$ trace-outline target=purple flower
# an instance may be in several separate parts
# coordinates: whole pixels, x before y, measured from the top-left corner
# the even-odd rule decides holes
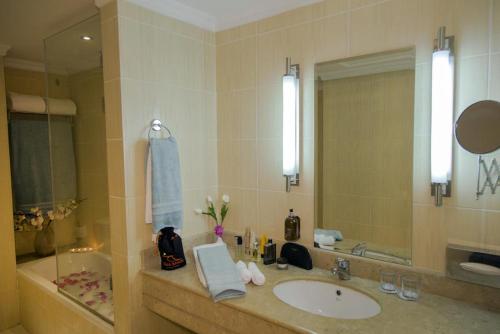
[[[214,232],[218,237],[222,237],[224,230],[223,226],[221,225],[216,225],[214,229]]]

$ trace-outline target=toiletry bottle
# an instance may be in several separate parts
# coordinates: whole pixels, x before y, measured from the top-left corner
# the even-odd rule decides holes
[[[252,254],[252,259],[254,262],[258,262],[259,260],[259,242],[256,240],[255,239],[253,243]]]
[[[295,241],[299,239],[300,237],[300,218],[294,214],[293,209],[289,209],[289,214],[285,220],[285,240],[290,241]]]
[[[255,240],[256,242],[256,235],[254,231],[252,230],[250,230],[250,234],[249,247],[250,247],[249,252],[249,256],[251,257],[253,256],[254,244]]]
[[[265,234],[261,235],[259,247],[259,253],[261,257],[262,259],[264,255],[264,248],[267,243],[267,238]]]
[[[250,236],[251,238],[250,228],[247,227],[245,230],[244,241],[244,249],[245,255],[251,255],[251,241]]]
[[[243,240],[242,236],[235,236],[235,244],[236,242],[235,251],[235,258],[237,261],[240,260],[244,258],[243,249]]]
[[[268,265],[276,262],[276,244],[272,242],[272,239],[269,239],[267,244],[265,245],[264,250],[263,265]]]

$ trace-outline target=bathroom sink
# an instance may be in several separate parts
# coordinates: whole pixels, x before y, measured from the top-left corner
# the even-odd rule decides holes
[[[379,305],[375,300],[368,296],[355,290],[330,283],[320,281],[306,280],[294,280],[280,283],[273,288],[273,292],[280,300],[293,307],[310,313],[332,318],[345,319],[363,319],[372,317],[380,313],[381,309]]]

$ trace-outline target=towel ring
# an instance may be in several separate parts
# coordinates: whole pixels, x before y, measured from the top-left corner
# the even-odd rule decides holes
[[[171,132],[166,126],[162,124],[160,120],[156,119],[155,119],[151,122],[151,126],[148,133],[148,138],[151,139],[152,130],[153,131],[161,131],[162,128],[166,130],[171,137],[172,137],[172,133]]]

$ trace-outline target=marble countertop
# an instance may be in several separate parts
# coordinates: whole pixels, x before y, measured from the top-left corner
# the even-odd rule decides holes
[[[266,266],[259,264],[260,268],[266,277],[266,282],[264,286],[247,285],[247,293],[245,297],[219,302],[224,305],[260,318],[298,333],[414,333],[423,334],[427,333],[454,334],[462,333],[487,334],[500,333],[500,314],[484,310],[474,305],[435,295],[422,293],[418,301],[414,302],[400,300],[397,296],[383,293],[378,290],[378,282],[355,277],[348,281],[341,281],[335,278],[326,270],[315,268],[309,271],[292,266],[287,270],[278,270],[275,265]],[[279,282],[293,279],[308,279],[325,281],[355,289],[369,295],[379,303],[382,309],[381,313],[369,319],[357,320],[346,320],[325,317],[308,313],[289,306],[275,297],[272,291],[274,286]],[[194,264],[188,260],[188,264],[183,268],[173,271],[164,271],[157,269],[151,269],[143,270],[143,274],[165,283],[204,297],[210,298],[208,291],[199,282]]]

